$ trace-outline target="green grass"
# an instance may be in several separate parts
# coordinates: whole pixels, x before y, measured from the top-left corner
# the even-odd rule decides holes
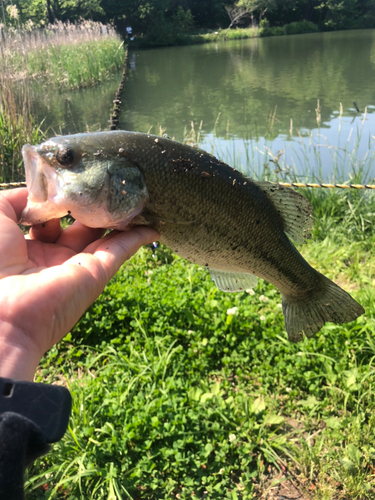
[[[46,47],[29,50],[26,63],[21,53],[15,55],[12,62],[13,70],[17,73],[23,70],[27,77],[42,78],[45,83],[56,84],[61,87],[77,88],[96,84],[106,79],[112,74],[120,70],[124,64],[124,52],[123,43],[116,38],[107,38],[93,41],[89,40],[79,44],[52,44]]]
[[[249,28],[233,28],[228,31],[225,29],[221,29],[217,31],[198,35],[192,35],[191,38],[193,42],[212,42],[222,40],[225,38],[228,40],[238,39],[255,38],[259,36],[259,27],[251,27]]]
[[[23,92],[15,89],[15,85],[13,81],[7,78],[4,74],[0,74],[0,183],[23,181],[25,178],[23,162],[21,152],[22,146],[27,143],[35,144],[43,140],[44,135],[40,127],[34,121],[30,112],[30,102],[28,96],[28,90],[27,86],[23,87]]]
[[[69,386],[73,396],[73,410],[68,431],[61,442],[29,472],[28,498],[111,499],[258,499],[284,470],[301,485],[310,499],[373,499],[375,491],[375,429],[374,425],[375,397],[374,289],[371,258],[375,240],[375,197],[355,192],[348,200],[347,193],[320,191],[318,196],[308,191],[316,213],[316,221],[313,237],[301,250],[311,263],[350,291],[365,307],[366,315],[347,325],[327,324],[315,338],[293,345],[286,339],[280,295],[274,287],[261,280],[254,293],[226,294],[217,290],[206,271],[179,258],[163,247],[157,249],[155,259],[149,249],[143,249],[122,269],[69,335],[44,358],[37,377],[39,381],[54,381]]]
[[[120,70],[124,64],[124,52],[123,45],[118,39],[104,38],[100,41],[88,41],[79,45],[59,45],[48,47],[42,51],[38,50],[29,52],[27,63],[27,74],[36,77],[46,77],[48,83],[55,83],[60,86],[72,88],[77,88],[96,84],[106,79],[112,74]]]
[[[123,67],[125,55],[124,44],[111,26],[106,26],[99,23],[85,21],[76,25],[59,23],[49,26],[44,30],[39,29],[32,32],[22,31],[5,39],[5,45],[0,57],[0,68],[2,72],[18,79],[33,78],[42,78],[44,83],[55,84],[59,87],[76,88],[94,85],[108,78]]]

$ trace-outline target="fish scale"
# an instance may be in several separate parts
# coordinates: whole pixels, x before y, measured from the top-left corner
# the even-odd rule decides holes
[[[165,138],[133,132],[115,131],[53,138],[39,146],[25,146],[24,151],[27,183],[29,188],[29,202],[23,214],[23,223],[34,224],[68,213],[88,226],[124,229],[131,225],[147,225],[160,232],[160,240],[179,255],[195,263],[209,268],[212,279],[221,290],[229,292],[241,291],[256,284],[256,276],[271,282],[281,291],[286,330],[291,341],[299,341],[305,335],[310,338],[328,321],[343,323],[354,320],[365,311],[351,296],[308,264],[293,244],[288,235],[300,243],[308,236],[312,225],[312,208],[304,197],[287,187],[262,181],[257,183],[206,152]]]

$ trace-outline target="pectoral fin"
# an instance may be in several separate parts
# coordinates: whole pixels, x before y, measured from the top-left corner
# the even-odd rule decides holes
[[[217,287],[221,290],[225,292],[233,292],[244,291],[248,289],[251,289],[257,285],[257,277],[251,274],[245,274],[231,272],[227,272],[211,269],[210,270],[210,275],[212,279],[215,283]]]

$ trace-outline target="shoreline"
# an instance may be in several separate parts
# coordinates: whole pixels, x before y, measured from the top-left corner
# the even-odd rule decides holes
[[[369,28],[361,28],[337,30],[320,30],[317,24],[306,21],[287,24],[281,27],[271,27],[269,26],[245,28],[237,28],[229,30],[226,35],[226,29],[221,29],[204,33],[192,34],[176,34],[172,42],[166,41],[166,43],[159,43],[154,41],[148,37],[143,37],[135,38],[134,42],[125,41],[129,50],[139,50],[155,48],[192,45],[241,39],[262,38],[276,36],[299,35],[315,33],[327,33],[340,31],[342,32],[375,29],[375,27]]]

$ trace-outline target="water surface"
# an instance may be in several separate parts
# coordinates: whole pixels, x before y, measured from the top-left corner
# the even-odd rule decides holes
[[[59,90],[51,85],[44,85],[42,81],[38,80],[30,83],[31,86],[30,91],[34,115],[38,124],[43,120],[42,128],[47,131],[48,136],[60,134],[71,134],[92,131],[106,130],[108,128],[111,111],[113,107],[113,100],[121,80],[122,71],[100,85],[76,90]]]
[[[312,179],[316,175],[325,180],[330,179],[339,170],[338,177],[346,179],[364,163],[369,172],[367,179],[375,176],[374,148],[375,124],[375,30],[357,30],[241,40],[182,47],[164,48],[130,52],[128,76],[124,92],[120,128],[144,132],[164,133],[182,142],[188,137],[227,162],[252,174],[276,166],[270,161],[279,158],[279,167],[287,167]],[[113,98],[122,77],[120,73],[111,80],[97,87],[71,92],[59,92],[38,82],[32,87],[39,119],[45,119],[45,127],[52,127],[48,135],[107,129]],[[354,100],[360,112],[355,111]]]
[[[351,169],[349,155],[357,145],[358,136],[361,131],[361,140],[355,153],[358,159],[364,159],[375,131],[375,29],[251,39],[182,47],[130,52],[130,68],[124,94],[124,106],[119,125],[124,129],[158,133],[163,129],[170,136],[183,141],[193,126],[196,133],[200,129],[200,144],[245,169],[249,163],[259,167],[270,161],[268,147],[275,156],[286,149],[280,157],[299,171],[318,172],[321,167],[324,177],[330,176],[337,163],[348,175]],[[361,112],[356,111],[353,100]]]

